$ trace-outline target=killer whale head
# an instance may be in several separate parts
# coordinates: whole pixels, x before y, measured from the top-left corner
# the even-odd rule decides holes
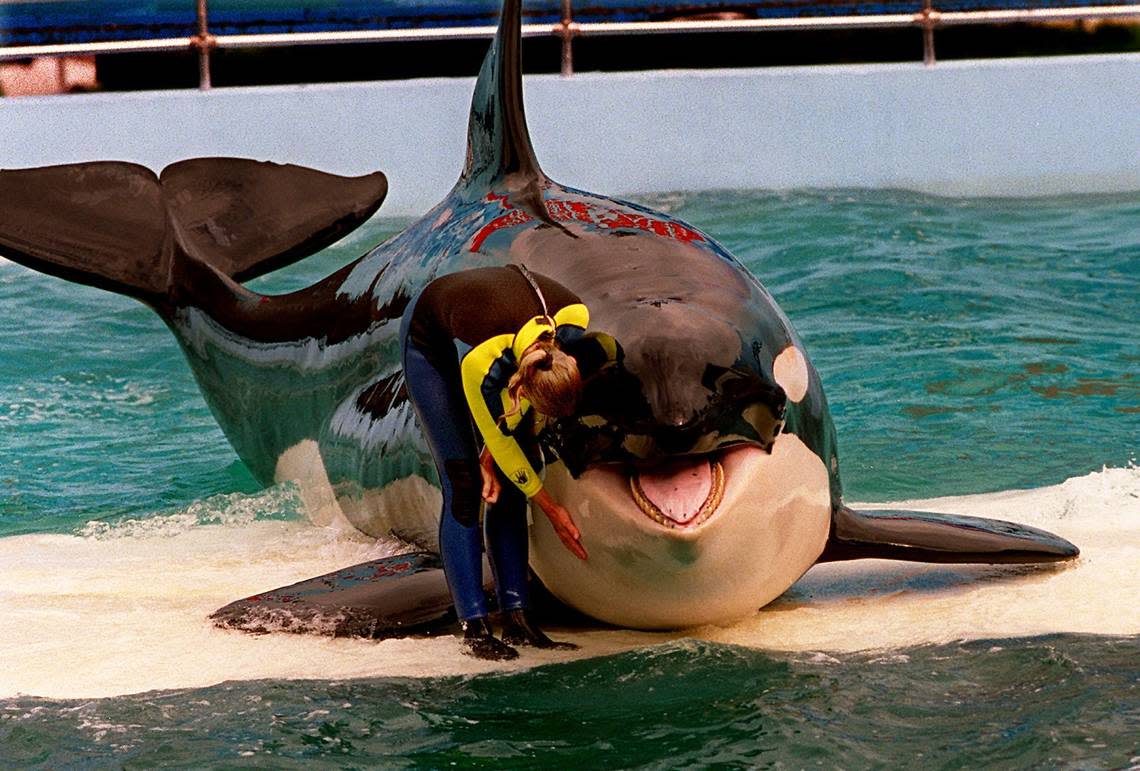
[[[591,310],[591,329],[613,339],[619,362],[588,383],[576,414],[549,424],[543,439],[557,461],[547,464],[546,486],[574,515],[590,557],[585,564],[566,552],[543,517],[534,518],[531,564],[554,595],[601,620],[646,628],[683,626],[725,620],[747,614],[780,594],[818,559],[826,544],[839,487],[834,433],[819,379],[783,314],[751,274],[708,236],[687,242],[660,235],[567,222],[566,229],[536,228],[515,239],[511,253],[573,289]]]

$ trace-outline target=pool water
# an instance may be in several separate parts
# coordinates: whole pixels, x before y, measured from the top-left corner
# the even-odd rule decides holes
[[[1140,470],[1135,467],[1140,417],[1140,194],[1021,200],[946,199],[899,191],[833,191],[681,193],[645,198],[718,238],[766,284],[796,326],[823,380],[836,425],[846,497],[859,502],[927,499],[930,508],[1015,519],[1055,530],[1083,547],[1078,567],[1043,573],[971,568],[903,568],[877,563],[813,572],[770,608],[731,627],[664,636],[601,630],[581,632],[585,658],[537,656],[505,670],[458,659],[453,640],[368,642],[255,638],[210,629],[204,615],[229,599],[384,553],[393,546],[311,528],[291,486],[260,491],[214,423],[170,334],[150,311],[130,300],[52,279],[0,260],[0,661],[0,766],[246,764],[280,767],[319,757],[338,767],[565,764],[598,766],[753,765],[972,765],[1122,767],[1140,763],[1140,602],[1135,568],[1140,549]],[[317,280],[407,224],[378,217],[332,249],[254,284],[259,291],[287,291]]]

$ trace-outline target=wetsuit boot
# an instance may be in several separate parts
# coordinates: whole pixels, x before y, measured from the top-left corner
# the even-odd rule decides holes
[[[466,655],[485,660],[509,660],[517,658],[519,654],[514,648],[495,638],[486,617],[480,617],[460,622],[464,632],[462,652]]]
[[[518,609],[506,612],[503,617],[503,642],[513,645],[527,645],[541,649],[574,650],[580,648],[577,644],[552,640],[533,623],[524,609]]]

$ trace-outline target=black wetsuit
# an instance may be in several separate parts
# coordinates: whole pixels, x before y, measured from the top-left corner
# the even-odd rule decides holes
[[[458,367],[456,341],[469,349],[499,334],[516,334],[531,318],[543,315],[545,310],[524,274],[513,266],[467,269],[440,277],[428,284],[415,301],[407,331],[410,342],[422,351],[431,363],[441,369]],[[543,294],[550,313],[581,301],[577,296],[556,281],[537,274],[530,273]]]
[[[526,608],[527,550],[526,498],[542,488],[534,470],[534,442],[521,414],[504,421],[501,393],[514,369],[517,358],[542,330],[550,330],[566,342],[581,337],[589,317],[575,294],[547,277],[531,274],[554,317],[572,318],[574,322],[552,326],[537,293],[519,268],[508,266],[472,269],[440,277],[428,285],[406,310],[401,331],[404,371],[408,391],[436,463],[443,496],[439,546],[451,592],[460,620],[479,618],[488,614],[482,588],[482,537],[478,515],[482,498],[476,425],[499,467],[509,469],[510,480],[501,485],[499,500],[486,511],[486,536],[501,610]],[[525,434],[519,443],[515,433]]]

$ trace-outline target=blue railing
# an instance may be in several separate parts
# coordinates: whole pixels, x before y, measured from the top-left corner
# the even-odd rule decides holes
[[[374,30],[408,30],[493,25],[498,15],[499,0],[214,0],[209,1],[209,29],[215,36]],[[0,46],[43,45],[188,37],[198,30],[193,0],[0,0]],[[725,2],[721,0],[578,0],[573,7],[573,20],[581,24],[667,21],[714,13],[729,14],[738,19],[764,19],[912,14],[922,10],[922,0],[765,0],[761,2]],[[937,0],[937,9],[944,13],[973,11],[1066,8],[1129,4],[1100,0]],[[563,18],[563,0],[538,0],[526,3],[526,24],[558,24]]]

